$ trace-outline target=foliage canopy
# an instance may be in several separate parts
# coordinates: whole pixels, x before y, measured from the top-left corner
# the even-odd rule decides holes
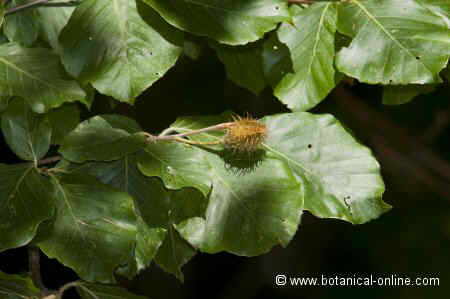
[[[74,270],[85,281],[76,286],[82,298],[117,298],[140,298],[121,289],[95,283],[115,283],[115,275],[133,277],[152,262],[183,280],[181,269],[198,251],[209,253],[225,251],[244,256],[261,255],[277,245],[287,246],[298,229],[303,210],[322,218],[335,218],[358,224],[374,219],[391,208],[381,199],[384,187],[378,163],[369,149],[357,141],[335,117],[306,112],[320,103],[343,78],[353,78],[361,82],[385,85],[383,100],[388,106],[404,103],[442,83],[450,54],[450,2],[443,0],[371,0],[315,1],[253,0],[239,1],[181,0],[82,0],[74,7],[51,7],[43,5],[12,12],[14,8],[34,1],[15,0],[0,4],[0,95],[1,127],[6,143],[23,163],[0,165],[0,251],[32,244]],[[232,112],[211,116],[180,117],[158,137],[146,133],[135,120],[119,115],[97,115],[81,120],[80,112],[90,108],[96,92],[133,105],[139,95],[173,67],[181,55],[189,55],[189,48],[199,41],[206,42],[219,56],[231,81],[257,94],[267,87],[292,112],[267,116],[259,120],[268,130],[258,152],[245,155],[227,149],[221,142],[225,130],[201,130],[209,127],[232,122]],[[28,278],[0,274],[0,293],[35,296],[39,293]],[[59,155],[55,160],[48,152],[55,147]]]

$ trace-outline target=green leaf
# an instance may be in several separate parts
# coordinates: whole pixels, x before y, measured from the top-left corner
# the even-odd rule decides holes
[[[121,128],[117,128],[117,121],[107,117],[100,116],[96,116],[79,124],[76,129],[69,134],[64,140],[59,150],[66,160],[80,163],[88,160],[109,161],[118,159],[126,155],[137,151],[143,148],[146,144],[146,138],[144,134],[140,133],[131,134]],[[111,118],[116,120],[116,117]]]
[[[132,103],[139,94],[164,75],[164,73],[174,65],[177,59],[182,52],[182,33],[166,24],[150,7],[143,6],[142,14],[147,23],[138,14],[135,0],[85,0],[76,8],[67,25],[61,33],[60,40],[62,48],[62,60],[68,72],[86,82],[90,82],[101,93],[112,96],[121,101]]]
[[[199,192],[195,189],[187,188],[176,191],[167,191],[161,182],[156,179],[152,179],[152,201],[138,201],[137,205],[144,221],[150,228],[163,228],[166,232],[165,238],[158,251],[155,257],[155,262],[164,270],[175,275],[179,279],[183,281],[183,274],[180,268],[189,261],[196,253],[195,249],[179,236],[178,232],[175,229],[175,225],[191,218],[204,216],[207,202],[207,199]]]
[[[301,184],[296,180],[287,166],[281,161],[270,155],[252,158],[238,156],[219,150],[202,151],[210,167],[208,172],[212,181],[213,188],[210,197],[205,219],[198,217],[183,221],[177,228],[181,235],[194,246],[207,253],[215,253],[221,251],[227,251],[238,255],[249,256],[257,255],[267,252],[274,246],[278,244],[286,246],[294,235],[299,224],[303,208],[303,194]],[[171,127],[183,132],[221,122],[228,121],[229,112],[217,117],[192,117],[180,118]],[[194,136],[195,140],[210,141],[218,139],[218,133],[207,133]]]
[[[436,15],[442,18],[445,23],[450,27],[450,2],[449,2],[445,0],[416,0],[416,3],[417,2],[431,11]]]
[[[140,296],[133,294],[122,288],[115,286],[88,283],[82,282],[84,283],[78,283],[76,287],[78,292],[82,299],[146,299],[146,297]]]
[[[450,25],[448,18],[444,18],[434,10],[421,4],[428,3],[429,0],[352,0],[347,2],[340,3],[338,30],[347,35],[353,37],[351,44],[338,53],[336,65],[340,71],[363,82],[374,84],[380,83],[385,84],[420,84],[440,82],[438,74],[445,66],[450,54],[450,37],[449,33]]]
[[[48,152],[52,133],[52,129],[48,120],[47,116],[34,113],[30,109],[28,104],[23,100],[19,98],[15,98],[9,105],[7,109],[3,114],[1,122],[1,127],[7,143],[12,150],[22,159],[36,162]]]
[[[152,182],[151,179],[143,175],[137,168],[137,153],[126,155],[118,160],[110,162],[92,162],[81,165],[72,165],[63,169],[79,175],[86,174],[94,176],[103,183],[111,186],[121,191],[126,192],[132,196],[136,202],[151,202],[153,198]],[[158,228],[150,228],[142,219],[138,212],[136,245],[135,254],[129,262],[126,268],[121,270],[121,274],[131,277],[148,266],[153,259],[162,243],[166,235],[166,230]]]
[[[4,273],[0,272],[0,294],[3,299],[21,299],[25,298],[30,299],[36,299],[40,298],[40,290],[35,287],[32,282],[31,278],[26,276],[12,275],[8,275]]]
[[[31,241],[35,235],[39,224],[52,216],[54,207],[52,193],[52,187],[48,179],[41,176],[31,163],[11,165],[0,164],[0,234],[1,238],[0,247],[0,252],[7,249],[20,247],[25,245]]]
[[[186,221],[177,226],[182,236],[194,246],[207,253],[213,253],[225,251],[244,256],[254,256],[268,252],[273,246],[279,244],[286,246],[294,235],[300,222],[303,206],[303,199],[301,186],[290,173],[289,169],[280,161],[267,156],[255,169],[244,174],[224,167],[224,161],[217,156],[212,154],[207,157],[211,167],[211,176],[213,180],[213,188],[205,219],[197,217]]]
[[[297,180],[302,183],[305,194],[305,208],[318,217],[337,218],[356,223],[363,223],[378,217],[391,208],[381,200],[384,189],[384,185],[379,169],[379,165],[369,149],[358,143],[332,115],[316,115],[304,112],[265,117],[262,121],[267,125],[268,137],[264,146],[266,150],[285,162],[294,174]]]
[[[208,172],[209,168],[202,152],[197,148],[189,145],[177,143],[178,142],[156,142],[148,144],[145,149],[144,154],[140,156],[139,165],[140,171],[147,176],[159,176],[163,181],[165,185],[168,189],[180,189],[184,187],[194,187],[201,191],[206,197],[209,192],[211,187],[211,183]]]
[[[183,282],[183,275],[180,268],[191,259],[195,255],[196,251],[184,240],[179,235],[174,226],[193,217],[200,217],[204,215],[206,207],[207,200],[200,192],[195,189],[187,188],[176,191],[167,191],[158,179],[151,179],[152,200],[142,201],[137,199],[137,206],[144,221],[149,228],[163,228],[166,232],[164,240],[159,249],[155,258],[155,262],[164,270],[175,275],[179,279]]]
[[[275,28],[278,22],[289,20],[289,14],[286,1],[280,0],[257,0],[235,1],[197,0],[198,1],[182,0],[142,0],[159,12],[167,22],[178,28],[200,35],[207,36],[216,40],[222,43],[233,45],[244,44],[259,39],[267,32]]]
[[[334,59],[334,37],[336,29],[337,15],[336,5],[332,3],[322,3],[316,3],[305,9],[301,9],[297,6],[293,6],[291,10],[293,17],[293,23],[283,23],[278,30],[278,37],[281,42],[287,45],[290,51],[287,56],[279,58],[277,62],[280,66],[273,66],[270,68],[277,71],[290,63],[282,60],[291,59],[293,66],[293,72],[286,74],[278,84],[276,84],[274,93],[277,98],[289,108],[296,111],[305,111],[315,106],[322,101],[336,84],[335,80]]]
[[[46,49],[35,48],[31,49],[23,48],[16,44],[12,43],[0,45],[0,95],[7,96],[20,96],[25,98],[35,112],[42,113],[52,108],[58,107],[65,102],[69,102],[78,101],[85,102],[85,93],[76,82],[67,80],[62,74],[62,70],[59,61],[59,57]]]
[[[89,174],[96,177],[101,181],[129,194],[133,197],[136,203],[138,214],[136,246],[134,258],[123,268],[119,272],[124,275],[131,277],[148,266],[153,259],[160,266],[167,272],[175,274],[179,279],[183,280],[181,268],[195,254],[195,250],[184,240],[180,238],[173,225],[194,216],[203,216],[206,205],[206,200],[201,194],[193,189],[185,189],[174,192],[166,190],[159,180],[145,176],[138,170],[138,162],[148,176],[162,176],[168,187],[175,188],[181,188],[185,186],[193,186],[207,194],[210,188],[209,177],[205,174],[208,170],[200,152],[192,147],[172,142],[170,143],[151,143],[142,151],[132,154],[125,155],[122,159],[108,163],[104,162],[88,163],[80,166],[76,166],[71,170],[81,174]],[[138,132],[142,129],[132,120],[120,116],[106,115],[105,119],[116,128],[121,128],[129,133]]]
[[[178,191],[168,191],[158,179],[146,177],[138,170],[137,162],[142,160],[144,154],[142,152],[128,155],[119,160],[107,163],[103,162],[88,163],[71,170],[78,174],[92,174],[103,182],[128,193],[134,198],[139,217],[137,222],[138,228],[135,256],[134,260],[129,262],[128,268],[120,271],[128,276],[132,276],[149,265],[152,259],[166,271],[175,274],[180,280],[184,279],[180,269],[196,252],[188,243],[179,237],[173,226],[189,217],[202,216],[206,205],[206,199],[196,189],[185,189]]]
[[[58,40],[60,33],[69,20],[69,19],[75,8],[73,7],[37,7],[35,10],[37,11],[40,28],[40,34],[43,39],[48,42],[53,49],[59,53],[61,52],[61,48],[60,44]]]
[[[37,40],[39,33],[39,24],[36,18],[37,14],[36,10],[32,9],[28,9],[20,12],[9,15],[5,17],[5,23],[3,29],[5,34],[11,42],[16,42],[28,47],[33,45],[33,43]],[[14,7],[26,4],[30,1],[26,0],[11,0],[8,7]]]
[[[398,105],[410,102],[412,100],[417,96],[421,94],[432,92],[436,87],[435,85],[388,85],[383,88],[383,104],[388,105]]]
[[[107,283],[115,281],[113,273],[118,266],[126,263],[132,255],[136,236],[136,218],[134,211],[132,198],[126,193],[117,191],[99,182],[92,176],[85,174],[63,174],[59,176],[52,176],[56,192],[55,197],[57,208],[56,217],[53,222],[51,231],[38,245],[49,257],[56,258],[62,263],[76,271],[81,278],[88,281],[95,281]]]
[[[260,43],[243,46],[230,46],[211,43],[219,58],[225,66],[228,78],[238,85],[248,89],[257,95],[265,88],[266,84],[262,64],[262,51]]]
[[[52,130],[52,137],[51,144],[55,144],[60,145],[64,139],[70,132],[76,128],[80,121],[80,110],[76,104],[67,104],[52,110],[48,113],[48,119],[50,123]]]

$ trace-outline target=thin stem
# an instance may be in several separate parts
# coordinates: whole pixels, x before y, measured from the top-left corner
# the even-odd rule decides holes
[[[29,246],[28,248],[29,264],[29,270],[31,273],[31,277],[34,284],[34,285],[40,289],[42,293],[47,294],[49,293],[49,291],[45,286],[42,281],[41,273],[40,268],[40,251],[38,247],[33,246]]]
[[[315,2],[312,0],[289,0],[286,2],[290,3],[305,4],[311,4]]]
[[[175,129],[171,127],[167,128],[161,132],[158,136],[165,136],[170,134],[171,133],[175,131]]]
[[[37,161],[39,166],[55,163],[61,160],[63,158],[60,156],[55,156],[47,158]]]
[[[182,138],[193,135],[194,135],[211,131],[220,131],[231,127],[235,124],[232,122],[226,122],[228,123],[223,123],[208,127],[183,133],[171,135],[165,135],[176,130],[171,128],[165,130],[158,136],[156,136],[146,132],[142,132],[147,137],[150,142],[163,141],[174,141],[181,142],[194,145],[209,145],[220,144],[222,141],[202,142],[193,141]],[[46,158],[38,161],[38,166],[41,166],[55,163],[61,160],[63,158],[60,156],[54,156],[52,157]]]
[[[64,2],[63,1],[57,2],[50,2],[42,5],[45,7],[71,7],[79,5],[81,0],[73,0]]]
[[[5,15],[13,14],[14,13],[30,8],[47,3],[50,0],[36,0],[25,4],[8,9],[5,13]]]
[[[229,123],[223,123],[216,125],[196,130],[189,131],[189,132],[171,135],[167,135],[153,136],[154,140],[175,140],[178,138],[186,137],[187,136],[194,135],[210,131],[220,131],[231,127],[235,123],[231,122],[227,122]]]
[[[194,145],[216,145],[221,143],[222,142],[221,140],[217,141],[206,142],[194,141],[186,139],[179,137],[177,137],[173,139],[175,140],[184,143]]]

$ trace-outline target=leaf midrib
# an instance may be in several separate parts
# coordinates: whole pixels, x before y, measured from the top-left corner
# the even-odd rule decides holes
[[[4,59],[5,58],[0,57],[0,62],[1,62],[13,69],[20,73],[21,73],[32,79],[37,81],[50,88],[57,90],[57,88],[50,84],[45,81],[41,80],[40,78],[36,77],[30,73],[29,73],[15,65],[15,64],[9,62]]]
[[[417,60],[415,55],[399,41],[379,22],[375,16],[371,14],[363,4],[358,0],[350,0],[354,3],[367,15],[368,19],[372,21],[376,26],[380,28],[383,33],[388,36],[390,40],[391,40],[399,47],[403,50],[410,56],[418,63],[420,64],[426,69],[432,73],[432,69],[431,71],[421,60]]]

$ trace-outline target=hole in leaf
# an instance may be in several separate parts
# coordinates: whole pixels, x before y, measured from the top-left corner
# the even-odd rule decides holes
[[[308,146],[307,146],[309,149],[312,148],[312,144],[308,144]]]

